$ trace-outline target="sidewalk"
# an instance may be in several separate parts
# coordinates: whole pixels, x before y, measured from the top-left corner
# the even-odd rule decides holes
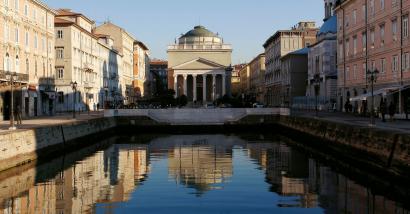
[[[366,117],[358,116],[352,114],[337,112],[320,112],[317,118],[315,112],[299,111],[292,111],[291,115],[312,118],[334,122],[342,123],[354,126],[370,127],[370,118]],[[375,118],[376,126],[373,128],[377,129],[388,130],[400,132],[410,134],[410,120],[399,119],[392,121],[389,120],[389,116],[386,114],[386,122],[383,123],[380,118]]]
[[[87,112],[83,112],[79,115],[77,112],[75,120],[72,113],[66,114],[60,114],[53,116],[48,116],[40,117],[33,119],[24,120],[22,121],[23,125],[17,125],[15,126],[19,129],[16,130],[22,130],[31,129],[44,126],[58,125],[78,121],[84,121],[96,118],[100,118],[103,117],[103,111],[99,111],[95,112],[90,112],[89,116]],[[8,121],[0,121],[0,133],[9,132],[10,122]]]

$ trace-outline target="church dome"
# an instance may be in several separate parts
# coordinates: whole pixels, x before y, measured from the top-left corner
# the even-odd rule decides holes
[[[217,35],[207,29],[203,26],[195,26],[193,30],[191,30],[181,37],[217,37]]]
[[[179,38],[179,44],[192,44],[205,43],[210,44],[208,43],[215,44],[220,44],[222,43],[222,39],[216,34],[207,29],[203,26],[198,25],[198,26],[193,27],[195,28],[191,30],[186,33]]]

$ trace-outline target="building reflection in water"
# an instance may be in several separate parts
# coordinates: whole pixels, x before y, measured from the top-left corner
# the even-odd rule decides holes
[[[59,172],[56,176],[41,183],[35,183],[36,171],[34,168],[0,181],[0,185],[4,188],[0,192],[0,214],[7,213],[43,213],[47,214],[80,213],[92,213],[95,203],[106,204],[108,208],[112,203],[128,201],[130,199],[130,195],[147,176],[149,172],[148,150],[147,146],[118,145],[114,145],[106,150],[98,152],[93,155],[73,164],[72,166]],[[46,164],[45,167],[54,168],[54,165]]]
[[[266,180],[271,186],[271,191],[276,193],[282,197],[277,205],[280,207],[289,207],[312,208],[319,207],[323,208],[326,213],[410,213],[398,203],[381,196],[373,194],[371,190],[358,184],[346,177],[319,163],[315,160],[296,150],[283,143],[252,143],[247,145],[248,153],[251,158],[257,161],[263,170],[266,170]]]
[[[94,154],[94,149],[86,148],[45,164],[10,174],[0,173],[0,214],[11,213],[48,213],[52,214],[85,213],[94,213],[97,204],[105,209],[108,213],[115,208],[115,204],[129,201],[133,192],[147,179],[150,172],[150,162],[156,159],[168,160],[168,180],[188,188],[192,188],[197,196],[201,196],[208,191],[224,191],[224,187],[236,179],[233,167],[235,158],[243,160],[253,160],[253,170],[262,170],[265,175],[265,181],[270,187],[266,191],[272,192],[272,201],[278,196],[276,207],[314,208],[319,207],[326,213],[408,213],[399,204],[384,197],[373,194],[370,189],[366,188],[325,166],[303,153],[298,151],[279,141],[271,142],[266,141],[256,142],[250,142],[235,136],[213,135],[198,135],[194,136],[171,136],[152,139],[148,144],[115,144]],[[157,176],[151,173],[150,177]]]

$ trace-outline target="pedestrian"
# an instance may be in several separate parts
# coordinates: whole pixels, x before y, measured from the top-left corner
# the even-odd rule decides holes
[[[17,105],[16,110],[16,115],[17,125],[21,125],[22,123],[22,115],[21,117],[22,113],[21,110],[20,105]]]
[[[382,118],[382,122],[386,122],[385,117],[385,116],[387,109],[386,105],[386,101],[382,98],[380,102],[380,111]]]
[[[98,112],[100,109],[100,105],[101,104],[97,103],[97,108]]]
[[[391,101],[390,106],[389,104],[389,109],[390,121],[393,121],[394,120],[394,116],[396,112],[396,108],[395,104]]]

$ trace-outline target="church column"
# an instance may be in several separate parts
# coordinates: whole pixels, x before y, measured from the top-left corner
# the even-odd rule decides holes
[[[184,81],[183,85],[184,89],[184,95],[187,96],[187,74],[184,74],[183,77]]]
[[[175,95],[174,95],[176,99],[178,96],[178,84],[177,79],[178,81],[178,75],[174,75],[173,78],[174,76],[174,87]]]
[[[193,100],[194,102],[197,101],[197,85],[196,83],[197,79],[196,81],[197,75],[196,74],[192,75],[193,77]]]
[[[222,74],[222,96],[226,95],[226,74]]]
[[[216,98],[215,94],[216,96],[216,75],[214,74],[212,74],[212,99],[214,102]]]
[[[202,75],[203,81],[203,100],[205,104],[207,100],[207,96],[206,91],[207,91],[206,76],[208,75],[204,74]]]

